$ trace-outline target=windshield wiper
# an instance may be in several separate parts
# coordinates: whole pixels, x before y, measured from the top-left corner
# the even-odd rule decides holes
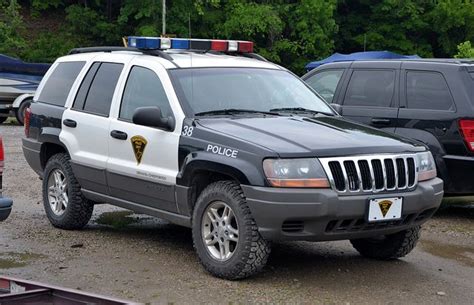
[[[270,112],[295,112],[317,114],[322,114],[330,116],[334,116],[334,114],[332,113],[325,112],[314,110],[309,109],[301,107],[286,107],[284,108],[278,108],[270,109]]]
[[[252,114],[250,113],[277,116],[281,115],[281,114],[273,112],[262,111],[247,109],[237,109],[231,108],[229,109],[224,109],[207,111],[195,113],[195,116],[217,115],[230,115],[242,113],[247,113]]]

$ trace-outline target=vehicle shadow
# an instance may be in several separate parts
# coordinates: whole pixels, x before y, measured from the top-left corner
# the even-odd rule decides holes
[[[273,243],[272,251],[267,265],[261,273],[247,280],[262,283],[278,281],[282,278],[287,278],[292,282],[298,283],[299,279],[306,279],[329,285],[335,280],[343,282],[351,279],[347,284],[355,278],[362,277],[367,281],[367,276],[377,274],[382,269],[388,272],[386,277],[396,281],[396,274],[400,274],[400,268],[409,273],[410,268],[415,274],[417,269],[410,263],[400,260],[389,262],[372,260],[361,257],[352,247],[348,241],[338,242],[295,242]],[[193,248],[191,229],[171,224],[163,220],[145,217],[134,223],[121,228],[115,228],[109,225],[95,224],[90,225],[86,228],[86,232],[105,234],[127,242],[145,244],[152,248],[166,249],[165,253],[185,266],[194,265],[195,269],[200,270],[197,258]]]

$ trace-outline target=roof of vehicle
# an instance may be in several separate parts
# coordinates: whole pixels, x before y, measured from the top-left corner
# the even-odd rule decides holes
[[[414,58],[412,59],[370,59],[354,61],[350,60],[346,61],[342,61],[327,63],[318,67],[327,66],[332,65],[330,66],[341,64],[345,65],[349,65],[353,63],[362,64],[366,62],[368,63],[385,62],[400,62],[423,63],[443,64],[462,65],[474,65],[474,59],[467,59],[445,58]]]
[[[126,57],[137,57],[139,56],[147,60],[154,61],[159,61],[167,69],[186,68],[225,67],[239,67],[256,68],[279,69],[285,69],[275,64],[264,60],[237,55],[230,55],[225,53],[213,52],[191,51],[187,50],[179,51],[174,50],[164,51],[155,54],[147,53],[143,53],[138,50],[134,51],[120,50],[116,51],[108,52],[93,52],[75,53],[59,58],[58,61],[84,60],[87,61],[92,60],[97,56],[109,53]]]

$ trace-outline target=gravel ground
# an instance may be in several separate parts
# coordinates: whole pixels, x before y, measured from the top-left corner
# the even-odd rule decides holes
[[[42,207],[41,182],[25,162],[21,149],[22,127],[2,124],[0,134],[4,140],[6,163],[4,178],[4,193],[14,199],[14,209],[10,218],[0,225],[0,274],[149,303],[201,303],[222,304],[229,303],[354,304],[474,304],[474,207],[449,208],[439,213],[424,226],[421,241],[413,252],[405,258],[390,262],[375,261],[360,257],[347,241],[315,243],[297,242],[274,245],[272,255],[264,272],[250,279],[233,282],[217,279],[207,274],[199,264],[193,250],[190,230],[146,216],[138,215],[107,205],[96,206],[93,219],[83,231],[60,231],[49,224]]]

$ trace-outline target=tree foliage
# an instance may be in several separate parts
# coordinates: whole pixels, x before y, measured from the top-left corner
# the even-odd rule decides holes
[[[457,46],[458,52],[455,56],[457,58],[467,58],[474,59],[474,45],[473,47],[470,41],[467,41],[462,43]]]
[[[423,56],[451,57],[458,52],[457,47],[460,43],[474,39],[474,0],[250,0],[167,0],[167,33],[180,37],[223,38],[255,41],[256,52],[300,74],[306,62],[323,58],[336,51],[343,53],[366,50],[388,50],[405,54],[417,54]],[[161,34],[162,0],[17,0],[0,0],[0,52],[33,61],[52,61],[55,57],[65,54],[71,47],[101,45],[121,45],[121,36],[134,35],[157,36]],[[54,29],[37,29],[36,24],[56,22]]]

